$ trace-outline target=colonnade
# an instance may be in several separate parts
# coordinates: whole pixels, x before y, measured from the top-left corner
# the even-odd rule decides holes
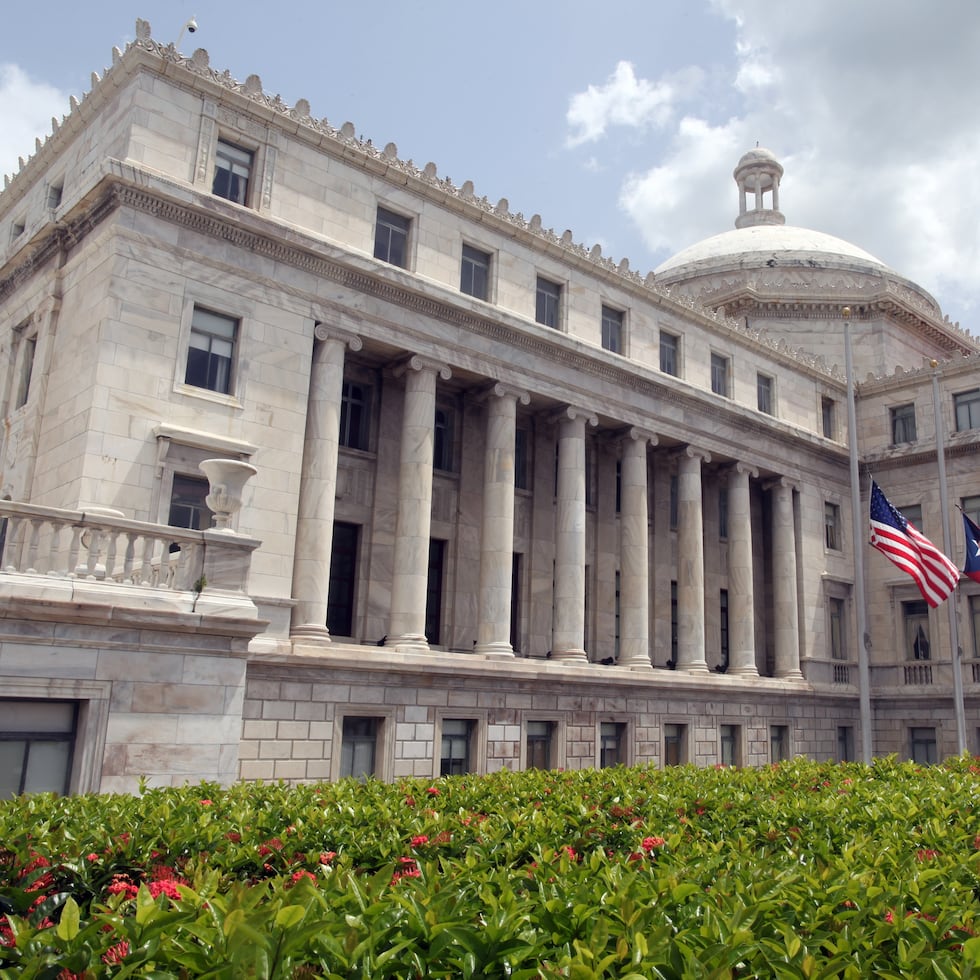
[[[330,643],[326,622],[338,457],[338,438],[345,351],[361,349],[358,337],[317,325],[299,500],[293,583],[294,605],[291,636],[304,642]],[[406,360],[395,372],[405,378],[388,644],[399,651],[426,652],[425,617],[433,478],[433,428],[437,380],[452,377],[448,366],[417,355]],[[514,522],[516,404],[529,404],[529,393],[497,382],[485,388],[486,424],[476,652],[488,657],[513,657],[510,631]],[[599,421],[592,412],[568,405],[552,417],[558,428],[554,604],[551,659],[570,664],[589,664],[585,643],[586,537],[586,431]],[[621,437],[620,570],[620,665],[636,670],[652,670],[649,633],[650,597],[648,447],[657,445],[656,434],[633,426]],[[705,591],[702,471],[711,454],[692,445],[677,451],[677,670],[707,674],[705,642]],[[729,673],[742,676],[757,675],[755,640],[755,590],[749,480],[759,475],[751,466],[736,462],[729,469],[728,531],[730,636]],[[773,495],[773,634],[776,677],[801,678],[793,485],[778,478],[767,484]]]

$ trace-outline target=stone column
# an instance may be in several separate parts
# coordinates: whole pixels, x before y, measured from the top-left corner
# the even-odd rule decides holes
[[[584,647],[585,631],[585,596],[586,522],[585,499],[586,484],[585,457],[585,428],[587,420],[594,427],[598,421],[596,416],[570,406],[559,414],[558,466],[555,558],[554,615],[551,658],[555,660],[584,664],[589,660]]]
[[[513,563],[516,407],[518,399],[526,406],[529,402],[529,395],[496,382],[486,394],[486,438],[477,640],[474,652],[493,657],[510,657],[514,656],[510,638]]]
[[[697,673],[707,672],[705,648],[704,546],[703,539],[702,463],[711,461],[708,453],[689,446],[679,455],[678,492],[678,636],[677,669]]]
[[[314,331],[314,345],[307,404],[306,425],[299,493],[293,569],[292,595],[296,603],[292,611],[290,637],[305,643],[325,644],[331,641],[326,624],[337,476],[340,418],[345,352],[347,345],[356,352],[363,345],[359,338],[319,323]]]
[[[393,574],[390,615],[389,644],[399,651],[423,652],[429,649],[424,630],[425,622],[431,520],[433,465],[433,437],[437,375],[446,381],[452,376],[449,368],[416,355],[398,369],[406,378],[399,471],[397,514],[393,558]]]
[[[728,493],[728,558],[730,601],[730,652],[728,673],[738,675],[758,676],[755,652],[753,558],[749,477],[758,478],[758,471],[743,463],[736,463],[729,472]]]
[[[800,663],[796,541],[793,499],[794,485],[784,477],[771,483],[773,498],[772,514],[773,532],[773,611],[774,617],[775,677],[802,678]]]
[[[635,670],[652,670],[649,630],[650,615],[649,608],[650,596],[647,446],[658,444],[656,435],[633,427],[622,440],[620,512],[621,549],[620,554],[620,645],[619,664]]]

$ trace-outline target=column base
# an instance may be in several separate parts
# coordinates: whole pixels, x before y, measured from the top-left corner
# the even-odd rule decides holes
[[[510,642],[494,641],[482,644],[478,643],[474,646],[473,653],[492,659],[513,659],[515,655]]]
[[[689,664],[685,664],[677,663],[675,670],[682,672],[696,674],[706,674],[710,673],[706,662],[705,661]]]
[[[584,649],[571,649],[564,651],[552,651],[550,657],[551,661],[575,665],[589,665],[588,655]]]
[[[426,653],[430,652],[430,647],[425,636],[416,634],[408,634],[394,638],[389,638],[385,645],[393,648],[396,652],[405,653]]]
[[[316,624],[303,624],[290,629],[290,639],[301,642],[305,644],[320,645],[329,645],[332,641],[329,632],[325,626]]]
[[[616,665],[621,667],[625,667],[633,671],[653,671],[653,663],[648,659],[638,658],[634,661],[626,661],[620,660]]]
[[[796,680],[803,680],[804,678],[803,672],[797,669],[794,669],[789,671],[774,674],[775,677],[779,679]]]
[[[732,676],[745,677],[758,677],[759,675],[758,669],[754,666],[729,666],[727,673]]]

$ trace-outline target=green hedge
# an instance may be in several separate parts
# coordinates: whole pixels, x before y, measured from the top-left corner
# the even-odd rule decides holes
[[[980,768],[967,757],[926,769],[885,759],[871,766],[815,764],[804,760],[757,770],[624,768],[570,772],[536,771],[389,784],[347,782],[296,787],[245,783],[226,789],[208,784],[180,789],[144,789],[139,796],[22,797],[0,805],[0,977],[71,979],[75,977],[510,978],[949,977],[980,977]]]

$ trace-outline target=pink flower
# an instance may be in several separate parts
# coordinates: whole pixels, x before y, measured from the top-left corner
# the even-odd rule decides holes
[[[641,845],[644,851],[648,853],[654,849],[664,846],[666,842],[664,838],[657,836],[651,836],[643,839]]]
[[[296,884],[305,878],[316,883],[317,880],[315,875],[308,870],[302,869],[293,873],[290,880],[291,884],[285,887],[289,887]]]
[[[199,801],[201,806],[209,806],[213,805],[213,801],[210,799],[202,799]]]
[[[111,947],[102,955],[102,961],[108,965],[121,963],[131,950],[127,940],[122,940]]]
[[[94,862],[99,860],[100,856],[95,852],[91,852],[86,856],[86,860],[90,862]]]
[[[412,847],[417,847],[424,844],[428,843],[429,839],[427,835],[417,835],[412,838],[410,843]]]
[[[321,852],[319,859],[321,864],[330,864],[336,856],[336,851],[327,851],[325,852]]]
[[[410,807],[414,807],[416,804],[415,798],[411,796],[407,796],[404,801],[406,806]]]
[[[148,886],[151,896],[155,898],[164,893],[168,898],[178,901],[181,897],[179,890],[175,882],[170,879],[159,880],[151,881]]]
[[[440,795],[440,790],[436,787],[428,787],[427,791],[428,795],[432,796],[436,796]]]

